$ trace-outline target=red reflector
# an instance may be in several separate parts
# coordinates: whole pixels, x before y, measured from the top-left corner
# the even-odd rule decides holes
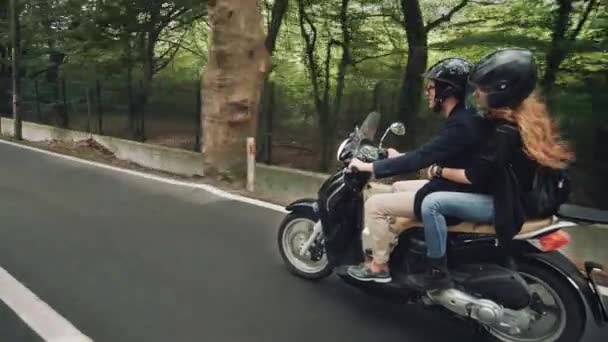
[[[568,233],[561,230],[555,232],[540,238],[540,243],[543,251],[552,251],[557,250],[562,247],[570,243],[571,239],[570,235]]]

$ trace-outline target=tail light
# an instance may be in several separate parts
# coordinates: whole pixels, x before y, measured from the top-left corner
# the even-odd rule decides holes
[[[570,235],[566,232],[561,230],[557,230],[538,239],[535,242],[536,247],[545,252],[554,251],[559,249],[569,244],[571,240]]]

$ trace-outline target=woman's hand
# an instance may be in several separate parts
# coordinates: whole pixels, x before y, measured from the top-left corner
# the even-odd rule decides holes
[[[355,169],[359,171],[360,172],[373,172],[373,164],[369,163],[366,163],[356,158],[354,158],[350,163],[347,169],[351,172]]]

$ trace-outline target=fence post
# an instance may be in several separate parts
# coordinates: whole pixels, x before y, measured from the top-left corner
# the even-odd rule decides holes
[[[87,133],[91,133],[91,97],[90,95],[91,91],[89,85],[87,85],[86,92],[87,113]]]
[[[42,122],[42,118],[40,105],[39,86],[38,80],[36,78],[35,83],[35,97],[36,107],[37,113],[36,122],[40,123]]]
[[[66,82],[65,78],[61,78],[61,88],[63,104],[64,114],[65,115],[63,123],[64,128],[68,128],[69,126],[69,114],[67,102],[66,86]]]
[[[98,133],[103,136],[103,111],[101,93],[101,83],[99,79],[97,79],[96,82],[96,94],[97,104],[98,124]]]
[[[264,140],[264,148],[265,164],[271,164],[272,162],[273,122],[274,110],[275,86],[274,82],[269,82],[269,93],[268,108],[266,114]]]
[[[144,91],[143,80],[139,80],[140,92],[139,108],[140,114],[139,120],[140,118],[139,125],[140,129],[139,134],[139,140],[142,142],[146,141],[145,140],[145,114],[146,108],[149,104],[147,102],[147,97],[146,99],[147,94],[144,94]]]
[[[194,151],[199,152],[201,151],[202,122],[201,118],[202,112],[202,95],[201,93],[202,89],[201,85],[201,81],[199,78],[196,82],[195,90],[196,88],[196,99],[195,106],[196,104],[195,115],[195,122],[196,128],[195,132],[196,132],[195,140]]]
[[[253,192],[255,188],[254,186],[255,182],[255,161],[256,151],[255,142],[255,138],[251,137],[247,137],[247,150],[246,148],[247,153],[247,185],[246,187],[248,191]]]

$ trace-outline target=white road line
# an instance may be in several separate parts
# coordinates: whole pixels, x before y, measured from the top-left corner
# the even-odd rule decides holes
[[[83,334],[64,318],[8,273],[7,271],[0,267],[0,299],[4,302],[32,329],[42,338],[46,341],[51,342],[90,342],[93,340]]]
[[[93,341],[76,329],[73,325],[14,278],[7,271],[0,267],[0,299],[4,302],[29,326],[47,342],[88,342]],[[0,143],[45,154],[75,162],[80,163],[135,176],[168,184],[200,189],[226,199],[238,201],[284,213],[287,212],[282,206],[230,193],[209,185],[171,179],[137,171],[117,167],[78,158],[11,142],[0,139]]]
[[[108,165],[58,153],[53,152],[38,148],[28,146],[3,140],[0,139],[0,143],[45,154],[72,161],[84,164],[98,167],[126,174],[137,176],[147,179],[156,181],[168,184],[187,187],[201,189],[211,193],[217,196],[258,206],[284,213],[286,213],[284,207],[275,204],[230,193],[209,185],[185,181],[176,180],[141,172]]]

